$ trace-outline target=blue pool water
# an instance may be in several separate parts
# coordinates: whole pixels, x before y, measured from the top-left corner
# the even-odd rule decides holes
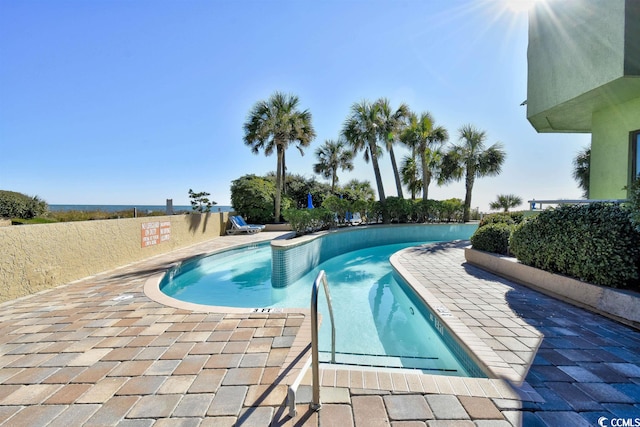
[[[388,259],[396,251],[418,244],[414,242],[379,246],[352,251],[329,259],[293,283],[284,288],[274,288],[271,284],[271,247],[267,244],[234,250],[195,260],[182,266],[180,270],[167,275],[161,284],[161,290],[166,294],[180,300],[201,304],[250,308],[309,307],[311,286],[320,270],[325,270],[329,284],[336,326],[336,364],[414,368],[433,373],[463,376],[482,376],[479,369],[466,361],[462,363],[445,343],[453,341],[438,321],[418,299],[410,288],[396,277]],[[319,310],[323,319],[319,337],[321,360],[329,361],[331,344],[329,318],[325,296],[320,295]]]

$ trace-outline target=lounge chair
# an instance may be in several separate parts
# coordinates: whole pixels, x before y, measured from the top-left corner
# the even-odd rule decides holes
[[[263,225],[259,225],[247,224],[242,216],[230,216],[229,219],[231,226],[232,227],[225,232],[229,235],[244,232],[251,234],[257,233],[263,230],[266,227]]]

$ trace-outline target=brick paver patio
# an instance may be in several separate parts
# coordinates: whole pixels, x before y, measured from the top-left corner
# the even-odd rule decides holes
[[[599,417],[632,419],[640,418],[640,332],[497,277],[465,263],[461,244],[446,244],[405,250],[394,259],[399,269],[412,277],[412,284],[450,312],[453,324],[492,370],[515,386],[509,389],[505,380],[447,378],[416,373],[337,369],[325,366],[322,371],[322,410],[313,413],[308,406],[311,395],[307,374],[297,392],[298,414],[291,419],[285,403],[288,388],[308,354],[308,313],[306,309],[269,313],[199,311],[163,305],[143,293],[145,282],[175,261],[233,245],[273,238],[279,234],[262,233],[252,236],[226,236],[0,305],[0,423],[12,426],[235,426],[438,426],[553,426],[596,425]]]

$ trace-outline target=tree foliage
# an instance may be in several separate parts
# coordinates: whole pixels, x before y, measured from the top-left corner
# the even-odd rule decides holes
[[[280,217],[282,189],[286,171],[285,164],[285,151],[293,142],[303,155],[302,148],[308,146],[316,135],[312,123],[311,113],[307,110],[299,111],[299,100],[297,96],[276,92],[266,101],[259,101],[252,108],[244,125],[244,143],[251,147],[253,153],[258,154],[262,149],[267,157],[275,151],[277,156],[274,220],[279,223]]]
[[[395,110],[391,106],[390,101],[386,98],[380,98],[375,103],[379,111],[378,118],[378,122],[376,125],[380,142],[383,143],[389,154],[396,185],[397,196],[403,199],[402,183],[394,153],[393,147],[399,140],[400,135],[405,127],[410,113],[409,107],[403,103]]]
[[[22,193],[4,190],[0,190],[0,217],[12,218],[31,219],[44,214],[48,211],[48,204],[37,196],[28,196]]]
[[[386,197],[385,194],[380,170],[378,160],[382,153],[382,149],[378,144],[379,126],[381,122],[381,113],[379,105],[365,100],[352,105],[350,113],[343,126],[342,134],[346,140],[352,147],[354,154],[360,152],[364,152],[364,160],[367,162],[371,161],[375,176],[379,200],[384,201]]]
[[[298,208],[300,209],[307,208],[308,194],[311,194],[314,205],[320,205],[325,198],[331,195],[330,186],[325,183],[319,182],[314,178],[307,178],[302,175],[296,174],[287,174],[286,184],[284,190],[286,197],[283,198],[283,210],[286,203],[286,208]],[[269,172],[266,177],[275,183],[275,175]]]
[[[577,182],[579,188],[583,190],[583,197],[588,199],[589,195],[590,165],[591,153],[591,147],[586,147],[579,151],[573,161],[573,177]]]
[[[253,175],[245,175],[233,181],[230,188],[231,196],[231,202],[236,212],[244,217],[249,223],[268,223],[273,219],[275,192],[275,186],[273,180]]]
[[[318,159],[317,163],[313,165],[314,172],[323,176],[324,178],[331,179],[331,193],[335,192],[336,186],[338,182],[338,170],[353,170],[353,161],[354,153],[346,147],[346,142],[341,138],[336,141],[332,140],[326,140],[324,144],[316,150],[315,154]]]
[[[500,172],[506,156],[501,143],[496,143],[485,149],[486,133],[477,129],[471,125],[465,125],[459,129],[459,143],[452,146],[445,155],[442,161],[442,168],[439,183],[443,184],[452,181],[457,181],[464,178],[466,191],[465,195],[463,219],[465,223],[470,220],[471,198],[475,179],[487,176],[497,176]]]
[[[516,195],[510,194],[504,195],[502,194],[497,196],[497,199],[493,202],[490,203],[490,208],[494,210],[501,210],[502,208],[503,212],[508,212],[510,208],[514,208],[522,204],[522,199]]]
[[[194,212],[203,213],[207,213],[211,211],[212,206],[217,204],[216,202],[211,200],[207,197],[211,194],[207,192],[195,192],[190,188],[188,192],[189,196],[191,205]]]
[[[339,190],[343,197],[349,200],[354,201],[361,200],[371,202],[375,199],[375,192],[371,185],[369,181],[360,181],[356,179],[353,179],[349,181]]]
[[[411,194],[411,199],[415,200],[416,196],[422,189],[422,179],[420,178],[421,172],[420,168],[414,157],[409,156],[405,156],[401,165],[401,170],[402,182],[406,185],[409,190]]]
[[[422,175],[421,186],[423,192],[422,197],[423,200],[428,200],[428,188],[434,175],[437,174],[441,164],[442,156],[440,149],[443,143],[449,139],[448,132],[443,126],[435,126],[433,117],[429,112],[424,112],[418,116],[410,113],[408,120],[408,124],[403,130],[401,136],[401,140],[408,146],[412,148],[412,159],[416,156],[420,159],[420,165],[419,169]]]

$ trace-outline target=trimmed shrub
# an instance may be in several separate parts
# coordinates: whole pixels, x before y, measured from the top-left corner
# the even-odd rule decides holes
[[[570,276],[595,284],[613,287],[627,286],[637,281],[640,262],[640,233],[634,229],[626,210],[617,204],[594,203],[589,205],[566,205],[553,210],[546,210],[534,217],[529,218],[516,227],[511,236],[510,243],[510,250],[522,263],[551,272]]]
[[[287,222],[291,225],[292,229],[299,235],[305,234],[324,229],[328,229],[331,225],[333,221],[333,213],[327,209],[321,208],[316,208],[312,209],[288,209],[283,212],[283,216]]]
[[[500,213],[490,214],[483,217],[479,224],[479,227],[483,227],[486,225],[498,223],[503,223],[515,225],[521,223],[524,217],[523,212],[514,212],[510,213]]]
[[[500,254],[507,255],[509,251],[509,238],[515,226],[512,224],[501,222],[497,222],[478,228],[470,239],[474,249]]]

